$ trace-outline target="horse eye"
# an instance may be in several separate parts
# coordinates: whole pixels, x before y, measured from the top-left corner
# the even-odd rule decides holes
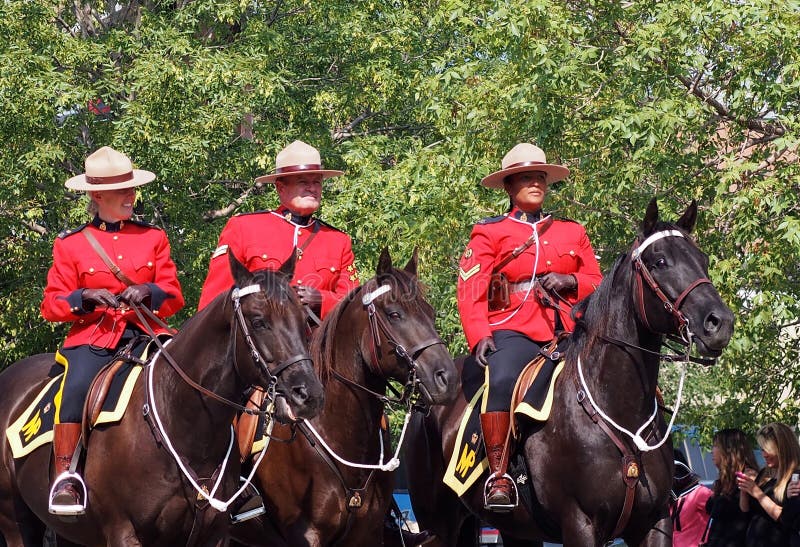
[[[387,314],[390,319],[399,319],[402,317],[399,311],[389,311]]]
[[[254,328],[260,330],[269,328],[269,324],[262,318],[261,317],[257,317],[252,320],[251,323]]]

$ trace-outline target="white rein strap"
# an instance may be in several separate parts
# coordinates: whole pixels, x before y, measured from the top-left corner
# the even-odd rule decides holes
[[[308,420],[304,420],[304,424],[307,426],[314,436],[331,456],[340,463],[349,467],[364,469],[375,469],[383,471],[393,471],[399,467],[400,462],[399,455],[404,439],[407,428],[410,421],[411,413],[409,410],[406,414],[402,431],[394,456],[388,461],[384,463],[384,446],[383,435],[379,428],[380,452],[379,464],[363,464],[347,461],[334,452]]]
[[[660,448],[669,436],[677,416],[681,401],[684,382],[687,370],[687,363],[685,360],[683,363],[674,412],[673,413],[668,426],[662,439],[656,445],[649,445],[645,439],[641,436],[642,432],[655,420],[658,410],[658,401],[654,397],[654,409],[652,414],[648,420],[639,428],[635,434],[618,424],[600,408],[594,400],[583,375],[582,364],[580,357],[578,355],[577,366],[581,385],[591,405],[598,414],[608,423],[622,433],[630,437],[638,449],[643,452],[648,452]]]
[[[249,485],[266,451],[274,423],[270,419],[268,424],[267,441],[245,482],[234,494],[231,498],[226,501],[219,500],[214,496],[225,475],[225,471],[234,443],[235,436],[233,426],[230,429],[230,438],[227,450],[219,471],[217,479],[210,492],[205,491],[193,478],[194,473],[188,469],[172,444],[169,436],[162,423],[158,410],[154,390],[154,367],[161,352],[160,348],[147,365],[146,386],[149,398],[150,408],[160,434],[168,451],[176,462],[181,471],[198,494],[198,499],[205,498],[214,509],[221,512],[227,510],[230,505]],[[240,289],[236,288],[232,293],[232,299],[236,301],[243,296],[255,293],[261,290],[259,285],[255,284]],[[166,346],[173,340],[169,339],[162,345]]]

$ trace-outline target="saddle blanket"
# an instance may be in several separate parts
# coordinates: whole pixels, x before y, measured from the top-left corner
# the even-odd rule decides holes
[[[480,421],[480,414],[483,408],[483,395],[487,387],[484,382],[474,393],[467,406],[460,422],[455,444],[443,480],[458,496],[462,496],[488,468],[488,463],[483,442]],[[549,360],[537,358],[527,365],[519,377],[514,393],[521,391],[519,395],[514,397],[514,416],[524,415],[533,420],[546,421],[551,413],[555,382],[564,367],[563,360],[556,364]],[[512,433],[516,430],[512,422]]]
[[[31,403],[7,429],[6,434],[14,459],[26,456],[39,447],[52,441],[55,416],[55,397],[60,389],[63,371],[47,382]],[[112,381],[106,398],[103,404],[95,425],[117,423],[122,419],[133,389],[142,370],[142,366],[128,362],[122,365]]]

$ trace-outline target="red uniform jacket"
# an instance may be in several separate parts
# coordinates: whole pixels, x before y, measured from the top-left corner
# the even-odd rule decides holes
[[[291,255],[295,246],[303,250],[296,264],[292,285],[302,284],[318,289],[322,294],[321,318],[325,316],[347,293],[359,284],[350,236],[316,219],[312,219],[305,225],[299,225],[291,221],[291,213],[282,208],[276,211],[264,211],[237,215],[230,218],[220,235],[217,249],[213,253],[200,298],[198,309],[202,309],[221,293],[231,288],[234,282],[230,273],[227,253],[230,252],[251,271],[266,269],[277,270]],[[310,243],[304,247],[312,236]]]
[[[523,333],[535,341],[542,342],[551,340],[554,334],[555,310],[540,304],[533,289],[525,298],[527,291],[511,292],[510,304],[505,310],[489,311],[487,300],[488,287],[494,267],[533,234],[533,216],[514,208],[509,214],[482,220],[473,227],[469,243],[460,261],[457,291],[459,314],[470,348],[474,348],[478,341],[497,330],[511,330]],[[602,276],[590,242],[583,227],[576,222],[556,219],[540,238],[538,263],[536,244],[532,245],[501,269],[511,283],[529,281],[534,274],[534,262],[536,266],[535,276],[550,272],[574,274],[578,283],[577,290],[561,295],[573,303],[589,295],[600,283]],[[565,329],[571,330],[574,326],[568,318]]]
[[[113,262],[136,284],[148,284],[151,290],[150,308],[162,318],[171,316],[183,307],[184,301],[175,266],[170,256],[170,247],[166,234],[160,229],[147,224],[129,221],[112,224],[103,223],[96,217],[93,222],[59,235],[53,245],[53,263],[48,273],[41,309],[42,316],[48,321],[73,323],[64,344],[66,348],[86,344],[106,348],[116,348],[129,320],[142,328],[134,312],[127,308],[108,308],[100,305],[90,312],[82,307],[81,291],[85,288],[104,288],[118,296],[127,286],[115,276],[82,234],[83,230],[91,231]],[[157,333],[166,332],[163,328],[151,323],[151,328]]]

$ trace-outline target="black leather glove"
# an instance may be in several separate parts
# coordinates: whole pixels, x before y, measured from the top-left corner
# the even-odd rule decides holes
[[[95,307],[99,305],[113,308],[117,308],[118,304],[116,296],[106,289],[95,289],[87,288],[82,290],[81,295],[81,305],[83,309],[89,312],[94,311]]]
[[[575,276],[571,274],[566,274],[551,272],[549,272],[540,277],[539,280],[543,288],[549,291],[554,291],[559,293],[571,291],[577,289],[577,280]]]
[[[298,285],[293,287],[302,304],[307,305],[317,315],[321,312],[322,298],[320,291],[315,288],[304,285]]]
[[[477,344],[475,348],[475,355],[477,363],[483,366],[488,366],[488,360],[487,358],[489,353],[496,351],[496,347],[492,336],[488,336],[481,339]]]
[[[149,286],[145,284],[139,284],[137,285],[128,286],[119,296],[119,300],[125,302],[131,306],[142,305],[151,295],[151,290]]]

